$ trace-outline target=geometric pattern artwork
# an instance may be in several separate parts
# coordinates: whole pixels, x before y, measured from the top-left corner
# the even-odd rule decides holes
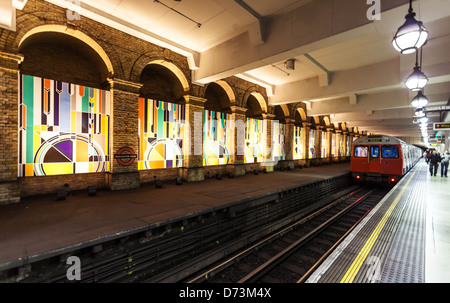
[[[19,108],[19,138],[18,177],[104,172],[110,171],[110,155],[109,151],[110,141],[110,92],[104,90],[26,75],[20,75]]]
[[[203,166],[221,165],[225,165],[229,163],[232,144],[232,128],[233,126],[231,113],[229,114],[208,110],[204,110],[203,143]]]
[[[139,146],[138,169],[142,170],[151,169],[171,168],[182,167],[183,163],[183,140],[185,124],[185,106],[183,105],[160,101],[149,99],[139,98]]]
[[[332,139],[331,146],[331,157],[336,157],[338,156],[337,152],[338,150],[338,146],[336,146],[337,142],[337,138],[335,133],[332,133],[331,135]]]
[[[309,158],[316,158],[316,139],[315,141],[316,135],[316,131],[318,130],[311,129],[309,135]]]
[[[302,127],[298,126],[294,126],[294,134],[293,141],[294,139],[293,146],[293,159],[295,160],[304,159],[303,150],[303,144]]]
[[[344,156],[344,139],[342,134],[336,134],[336,145],[338,157]]]
[[[245,163],[258,163],[263,162],[264,158],[265,150],[265,144],[264,140],[265,130],[265,122],[268,120],[262,120],[250,118],[246,118],[245,137]]]
[[[321,158],[327,158],[329,155],[329,142],[330,134],[329,132],[321,131],[322,133],[321,155]]]
[[[286,138],[286,125],[284,124],[279,123],[279,121],[271,121],[273,122],[272,127],[272,159],[275,161],[285,160],[286,158],[285,142]]]

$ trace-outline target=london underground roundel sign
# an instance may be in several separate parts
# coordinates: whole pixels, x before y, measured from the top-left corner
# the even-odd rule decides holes
[[[137,157],[137,156],[134,151],[134,150],[128,147],[122,147],[114,156],[114,157],[118,162],[120,165],[127,166],[131,165]]]

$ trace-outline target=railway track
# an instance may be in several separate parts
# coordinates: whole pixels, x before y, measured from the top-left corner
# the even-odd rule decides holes
[[[320,263],[370,210],[384,197],[388,190],[375,188],[370,189],[360,188],[338,199],[308,216],[295,222],[213,267],[184,281],[188,283],[197,283],[201,282],[214,283],[253,283],[257,282],[268,283],[288,283],[303,282]]]
[[[342,191],[351,192],[347,174],[330,179],[313,182],[281,191],[277,193],[248,200],[216,211],[154,227],[112,239],[59,254],[28,264],[27,274],[21,274],[18,268],[8,269],[5,281],[15,281],[24,283],[45,282],[179,282],[202,268],[208,266],[262,238],[328,203],[336,197],[340,197]],[[81,280],[68,281],[66,274],[70,265],[66,263],[67,256],[77,256],[81,261]]]

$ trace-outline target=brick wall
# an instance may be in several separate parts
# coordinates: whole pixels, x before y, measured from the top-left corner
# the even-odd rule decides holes
[[[49,193],[67,183],[74,189],[81,189],[94,184],[100,188],[121,189],[138,187],[140,183],[152,182],[155,178],[170,181],[179,176],[191,181],[203,180],[205,172],[212,175],[234,171],[236,176],[248,170],[261,169],[260,164],[243,166],[243,160],[237,160],[233,157],[230,166],[202,168],[202,155],[186,156],[185,168],[148,171],[137,171],[137,160],[131,166],[121,166],[112,158],[111,173],[37,177],[17,178],[17,156],[18,152],[17,133],[18,118],[17,107],[17,73],[21,56],[16,55],[23,54],[24,60],[20,70],[26,74],[106,89],[112,89],[111,144],[111,155],[115,153],[122,147],[126,146],[138,151],[138,96],[156,98],[164,101],[181,102],[185,99],[194,100],[187,105],[188,121],[193,121],[192,113],[202,111],[207,97],[217,98],[218,103],[242,108],[246,106],[251,92],[259,92],[264,98],[267,106],[268,97],[264,88],[236,77],[223,79],[231,88],[235,98],[232,102],[226,103],[226,94],[217,88],[207,92],[207,85],[201,87],[191,83],[191,72],[185,57],[168,50],[81,16],[81,20],[68,21],[64,9],[42,0],[29,0],[22,11],[17,11],[17,31],[13,32],[6,30],[0,31],[0,48],[6,55],[0,58],[0,71],[3,75],[0,85],[0,134],[0,203],[18,202],[21,196],[28,196],[42,192]],[[176,66],[188,81],[189,85],[187,89],[181,85],[168,69],[162,66],[150,64],[163,60]],[[35,33],[18,45],[29,32]],[[268,107],[268,114],[274,114],[274,108]],[[295,120],[295,113],[291,104],[291,116]],[[245,110],[237,115],[243,119],[245,115]]]
[[[20,201],[19,194],[19,186],[17,180],[18,160],[17,162],[18,148],[18,65],[22,59],[21,55],[0,52],[0,204],[12,203]]]
[[[85,174],[64,175],[52,176],[27,177],[19,178],[20,191],[21,197],[25,197],[43,194],[54,194],[56,190],[65,188],[68,191],[87,190],[87,186],[96,186],[97,189],[103,189],[107,188],[107,178],[106,173],[87,173]]]

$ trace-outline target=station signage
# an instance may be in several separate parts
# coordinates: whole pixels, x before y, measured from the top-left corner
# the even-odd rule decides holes
[[[127,166],[131,165],[137,157],[137,154],[135,154],[134,150],[128,147],[122,147],[115,155],[114,153],[114,158],[117,160],[120,165]]]
[[[433,123],[433,129],[434,131],[445,130],[450,130],[450,123]]]

